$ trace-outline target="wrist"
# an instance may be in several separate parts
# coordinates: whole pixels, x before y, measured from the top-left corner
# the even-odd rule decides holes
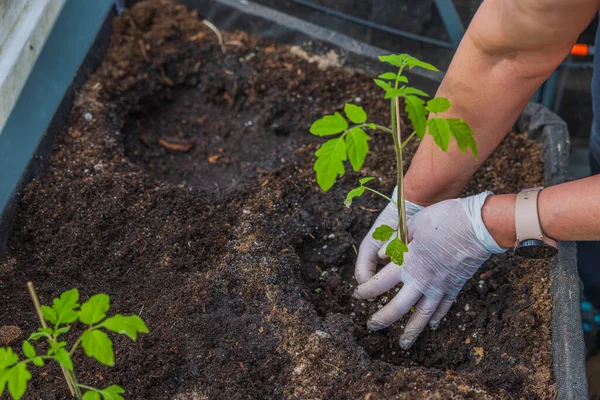
[[[405,198],[415,204],[422,207],[427,207],[442,201],[454,198],[458,198],[463,189],[464,188],[452,182],[439,183],[439,181],[432,185],[430,177],[429,179],[414,177],[415,174],[411,174],[410,168],[405,177],[404,184],[404,188]]]
[[[482,208],[482,219],[485,226],[493,238],[500,247],[505,248],[514,247],[516,240],[516,236],[515,219],[514,215],[516,194],[506,194],[504,195],[492,195],[487,198]]]

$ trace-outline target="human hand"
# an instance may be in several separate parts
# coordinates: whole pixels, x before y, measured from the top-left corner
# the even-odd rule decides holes
[[[385,250],[389,241],[396,237],[395,233],[388,242],[379,241],[373,238],[372,235],[375,229],[383,225],[387,225],[396,230],[398,226],[398,209],[395,204],[389,203],[379,216],[361,243],[359,249],[355,271],[355,278],[360,285],[375,276],[378,264],[389,261],[389,257],[385,256]],[[406,215],[408,223],[415,214],[424,208],[406,200]],[[392,199],[397,199],[397,187],[393,191]]]
[[[415,305],[415,310],[408,323],[400,340],[400,345],[405,349],[411,346],[428,323],[435,330],[450,308],[464,284],[491,255],[504,252],[497,244],[482,221],[481,209],[491,192],[485,192],[471,197],[443,201],[417,212],[408,223],[409,250],[405,255],[405,260],[402,266],[390,263],[370,279],[359,285],[354,294],[355,298],[366,299],[373,298],[389,290],[402,281],[403,286],[396,296],[384,307],[373,315],[367,323],[370,330],[380,330],[390,325],[405,315]],[[370,270],[371,264],[359,258],[356,269],[361,271]]]

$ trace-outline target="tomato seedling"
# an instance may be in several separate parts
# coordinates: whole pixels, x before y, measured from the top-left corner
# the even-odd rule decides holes
[[[113,366],[115,362],[113,343],[105,331],[123,334],[136,341],[139,333],[149,333],[148,329],[141,317],[134,315],[126,316],[119,314],[107,318],[110,305],[110,297],[105,294],[98,294],[91,297],[83,304],[79,304],[79,293],[77,289],[68,290],[53,300],[52,306],[40,306],[32,286],[28,284],[42,326],[22,343],[23,360],[12,348],[0,348],[0,397],[7,388],[13,400],[21,399],[26,391],[28,383],[32,376],[29,370],[30,364],[41,368],[48,362],[59,363],[72,395],[78,399],[89,400],[123,400],[124,389],[116,384],[100,389],[81,384],[77,379],[72,357],[81,345],[86,355],[107,366]],[[60,337],[67,333],[77,321],[85,326],[84,332],[70,345]],[[47,344],[45,354],[37,354],[36,347],[30,341],[43,341]]]
[[[328,140],[315,152],[316,158],[314,168],[318,185],[326,192],[335,184],[336,178],[345,174],[345,161],[349,162],[354,171],[358,171],[362,168],[369,150],[368,142],[370,138],[366,132],[379,130],[392,135],[395,147],[397,167],[397,197],[392,199],[366,185],[373,177],[360,179],[360,186],[351,190],[346,197],[345,204],[349,207],[354,199],[369,191],[381,196],[396,205],[398,209],[398,229],[385,225],[378,227],[373,234],[373,238],[383,241],[391,240],[386,247],[386,254],[394,263],[401,265],[404,261],[404,255],[408,250],[407,228],[403,182],[403,170],[402,153],[408,143],[416,136],[422,140],[427,133],[431,135],[437,146],[444,152],[448,149],[452,136],[461,151],[465,152],[470,149],[476,158],[478,153],[473,131],[464,120],[456,118],[445,118],[439,115],[451,109],[451,102],[445,97],[436,97],[426,102],[422,99],[430,96],[423,91],[408,85],[408,77],[402,74],[408,69],[420,68],[432,71],[439,71],[436,67],[407,54],[394,54],[379,57],[380,61],[398,68],[396,72],[386,72],[373,81],[385,91],[384,99],[390,99],[391,115],[391,128],[368,122],[368,115],[360,105],[346,104],[344,108],[345,117],[339,112],[322,117],[311,125],[310,132],[319,137],[339,135]],[[400,99],[402,99],[409,119],[414,130],[403,141],[400,120]]]

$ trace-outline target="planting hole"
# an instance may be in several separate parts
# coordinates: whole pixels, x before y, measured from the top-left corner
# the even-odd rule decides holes
[[[226,76],[204,77],[211,82],[196,87],[196,78],[189,80],[194,86],[171,90],[158,106],[153,105],[143,113],[132,116],[125,127],[125,142],[126,154],[137,164],[156,177],[165,181],[203,189],[208,192],[221,193],[243,188],[249,180],[255,180],[260,173],[276,169],[293,158],[296,146],[290,134],[290,114],[281,113],[276,106],[266,108],[261,111],[247,105],[247,96],[239,94],[243,89],[232,85]]]

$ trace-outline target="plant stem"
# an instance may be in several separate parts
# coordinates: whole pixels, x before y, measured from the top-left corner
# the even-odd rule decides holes
[[[399,79],[402,74],[403,70],[405,66],[404,63],[399,69],[395,83],[395,87],[393,88],[398,89]]]
[[[96,388],[81,384],[77,384],[78,387],[84,389],[91,391],[98,392],[100,393],[102,391]]]
[[[378,129],[388,133],[393,134],[393,130],[383,126],[377,125],[375,124],[376,129]]]
[[[350,131],[357,128],[361,128],[365,127],[374,126],[375,128],[376,129],[381,130],[388,133],[392,134],[395,132],[389,128],[375,124],[367,123],[357,125],[353,126],[345,131],[343,133],[341,137],[343,137]]]
[[[76,375],[74,370],[70,371],[68,371],[72,380],[72,383],[75,389],[77,399],[81,399],[82,398],[82,394],[77,381]]]
[[[33,359],[27,359],[25,360],[19,361],[16,365],[21,364],[25,364],[33,362]],[[37,356],[36,358],[38,357],[42,359],[49,360],[54,360],[54,357],[50,356]]]
[[[391,101],[392,118],[393,126],[396,132],[394,141],[396,149],[398,171],[397,180],[398,189],[397,193],[398,213],[398,233],[401,241],[408,246],[407,227],[406,214],[404,198],[403,175],[402,147],[400,147],[400,143],[402,143],[401,130],[400,99],[397,97]]]
[[[69,352],[70,356],[72,356],[79,345],[82,341],[83,333],[77,340],[74,344]]]
[[[42,313],[40,304],[39,299],[35,290],[34,286],[32,282],[27,282],[27,287],[29,291],[31,297],[34,304],[35,309],[41,324],[43,328],[47,328],[47,325]],[[67,370],[62,365],[60,366],[72,396],[75,398],[76,392]],[[54,336],[51,340],[55,342]]]
[[[365,186],[363,186],[366,190],[370,191],[378,195],[387,200],[393,204],[397,206],[397,202],[391,198],[369,187]]]
[[[416,135],[416,131],[413,131],[413,132],[402,144],[400,148],[401,151],[404,150],[404,149],[411,139]]]

